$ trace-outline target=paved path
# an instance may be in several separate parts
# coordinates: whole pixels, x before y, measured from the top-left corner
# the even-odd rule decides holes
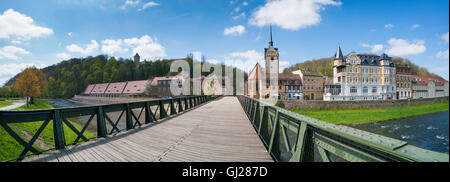
[[[2,107],[0,107],[0,110],[9,110],[17,108],[22,106],[26,104],[26,100],[20,100],[22,101],[13,102],[13,104],[8,106]]]
[[[143,162],[150,161],[173,162],[266,162],[273,161],[246,116],[236,97],[223,97],[180,115],[172,117],[154,124],[150,124],[138,129],[133,130],[114,136],[89,142],[66,149],[67,150],[55,151],[23,160],[26,161],[79,162],[91,161],[96,162],[109,162],[116,161],[123,162],[130,161]]]

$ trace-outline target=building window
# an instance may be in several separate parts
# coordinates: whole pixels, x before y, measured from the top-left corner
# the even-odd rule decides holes
[[[358,68],[355,68],[355,72],[358,73]]]
[[[366,94],[368,93],[368,88],[369,87],[365,86],[363,88],[363,93]]]
[[[350,93],[357,93],[357,88],[354,86],[353,85],[350,89]]]
[[[372,93],[377,93],[377,87],[372,87]]]

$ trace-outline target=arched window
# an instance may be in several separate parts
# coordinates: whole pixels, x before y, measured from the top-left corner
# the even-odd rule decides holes
[[[365,86],[363,88],[363,93],[366,94],[368,93],[368,88],[369,87]]]
[[[377,93],[377,87],[372,87],[372,93]]]

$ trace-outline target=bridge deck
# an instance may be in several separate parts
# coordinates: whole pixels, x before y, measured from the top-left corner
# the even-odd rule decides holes
[[[70,147],[64,150],[54,151],[25,159],[24,161],[55,162],[124,162],[128,161],[145,162],[157,161],[168,162],[208,162],[212,161],[225,162],[237,162],[241,161],[246,162],[266,162],[273,161],[246,116],[236,97],[223,97],[180,115],[174,116],[153,124],[146,125],[141,128],[120,133],[115,136],[99,139]]]

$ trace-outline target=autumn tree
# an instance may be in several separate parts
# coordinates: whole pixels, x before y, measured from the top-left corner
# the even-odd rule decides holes
[[[43,72],[39,69],[33,66],[29,67],[22,71],[15,84],[15,89],[19,92],[24,96],[26,96],[27,106],[29,103],[29,99],[31,102],[31,104],[35,104],[33,99],[37,97],[41,97],[46,89],[47,84],[45,80],[45,76]]]

